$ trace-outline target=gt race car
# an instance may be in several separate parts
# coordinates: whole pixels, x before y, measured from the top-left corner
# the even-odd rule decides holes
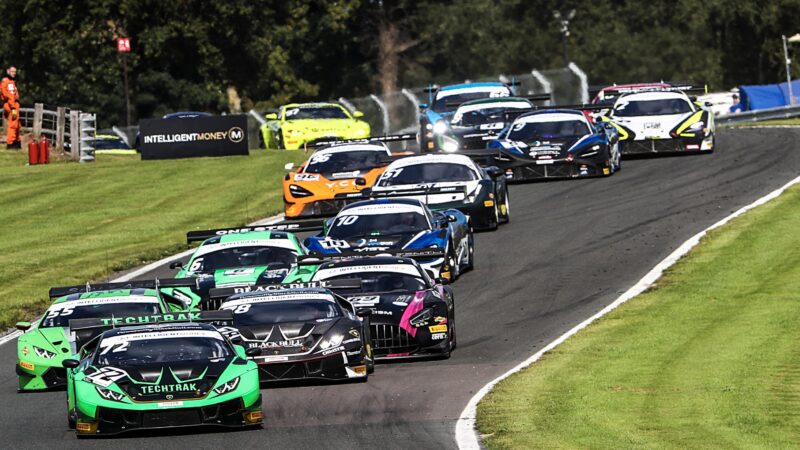
[[[369,323],[372,346],[376,359],[432,357],[449,357],[456,344],[454,297],[452,289],[441,279],[431,279],[426,271],[413,258],[392,256],[342,256],[326,255],[321,260],[313,256],[301,257],[297,272],[289,277],[305,278],[310,275],[312,281],[333,283],[356,279],[361,282],[357,287],[335,286],[330,288],[346,299],[359,311],[370,311]],[[309,271],[304,270],[308,263]]]
[[[469,217],[471,225],[476,229],[496,229],[500,223],[507,223],[510,218],[510,201],[504,174],[496,167],[482,168],[467,156],[455,154],[432,154],[406,158],[393,162],[381,176],[369,193],[372,197],[409,197],[421,200],[433,210],[458,209]]]
[[[258,370],[255,363],[248,360],[248,356],[258,353],[233,344],[211,324],[202,322],[230,323],[230,311],[184,313],[177,317],[170,315],[156,315],[115,317],[111,319],[79,319],[70,321],[70,328],[82,343],[79,359],[65,359],[63,365],[67,370],[68,424],[75,430],[78,437],[108,435],[134,430],[197,426],[247,427],[260,425],[263,419]]]
[[[513,95],[512,88],[501,82],[480,82],[478,83],[468,83],[445,86],[435,90],[429,88],[429,103],[420,105],[421,110],[419,132],[420,150],[425,151],[443,150],[440,146],[445,142],[437,137],[448,132],[448,125],[459,105],[468,101],[488,98],[509,97]]]
[[[258,364],[262,381],[279,381],[313,379],[338,380],[365,380],[375,367],[370,342],[369,311],[357,313],[351,304],[322,286],[322,282],[283,285],[259,285],[246,288],[220,288],[212,290],[212,297],[226,297],[220,308],[232,312],[234,319],[232,327],[221,329],[233,342],[249,349],[257,349],[261,354],[250,358]],[[338,284],[345,287],[357,287],[361,284],[355,279]]]
[[[294,234],[283,230],[301,231],[305,230],[301,224],[283,225],[278,224],[248,227],[195,231],[187,233],[187,243],[203,242],[190,257],[185,267],[181,262],[171,263],[170,268],[179,268],[176,278],[198,278],[207,287],[239,286],[257,284],[280,283],[296,262],[297,256],[307,254],[304,246]],[[195,308],[209,310],[218,309],[219,305],[193,291],[179,288],[167,292]],[[313,226],[307,230],[319,230],[318,226]]]
[[[196,288],[194,280],[145,280],[133,282],[100,284],[51,288],[50,295],[55,300],[42,316],[33,322],[17,322],[16,328],[25,332],[17,339],[17,362],[15,369],[18,376],[18,390],[28,391],[62,387],[66,386],[66,372],[62,366],[63,360],[73,357],[77,352],[76,344],[68,331],[69,320],[80,318],[96,318],[137,314],[166,314],[173,311],[182,311],[186,308],[183,303],[162,293],[160,289],[170,286],[183,286],[187,288]]]
[[[352,113],[342,106],[335,103],[307,103],[303,104],[288,104],[281,107],[278,113],[271,113],[266,116],[267,122],[261,126],[261,136],[266,148],[290,149],[298,149],[319,140],[342,139],[362,139],[370,136],[370,127],[368,123],[362,120],[363,113],[356,111]]]
[[[483,154],[490,156],[485,163],[497,166],[505,173],[507,180],[512,182],[528,180],[555,178],[569,178],[611,175],[621,168],[620,153],[618,149],[618,135],[616,129],[609,124],[593,124],[581,110],[551,109],[526,113],[516,118],[489,146],[489,150]]]
[[[441,251],[440,255],[419,262],[434,277],[443,277],[453,282],[463,272],[472,268],[474,264],[474,239],[469,218],[455,208],[442,211],[432,211],[422,202],[415,199],[401,198],[397,199],[378,199],[361,201],[345,206],[335,218],[327,221],[321,234],[306,238],[304,244],[310,254],[339,254],[346,252],[429,249]]]
[[[513,110],[528,110],[534,107],[534,103],[525,98],[517,97],[497,97],[469,101],[461,104],[456,109],[451,121],[447,123],[445,131],[432,135],[436,141],[434,147],[448,153],[457,152],[463,149],[485,149],[490,141],[494,139],[505,128],[508,115],[506,113]]]
[[[612,122],[619,129],[620,149],[623,155],[686,152],[713,152],[715,145],[715,127],[713,114],[692,100],[685,92],[671,88],[665,88],[660,90],[627,94],[618,97],[605,120]]]
[[[283,194],[286,218],[293,218],[326,216],[334,215],[346,204],[346,200],[334,199],[337,194],[358,192],[362,189],[373,185],[377,178],[393,160],[397,159],[384,143],[350,143],[319,149],[306,161],[299,166],[297,170],[286,175],[283,181]]]

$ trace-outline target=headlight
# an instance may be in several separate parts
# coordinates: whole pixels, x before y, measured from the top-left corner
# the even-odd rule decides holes
[[[367,131],[364,129],[357,129],[356,131],[355,129],[355,134],[361,136],[361,135],[365,135]]]
[[[589,149],[585,150],[580,156],[583,158],[594,156],[598,154],[600,149],[600,145],[594,145]]]
[[[698,131],[702,130],[705,126],[705,124],[703,121],[699,121],[690,125],[688,128],[689,131]]]
[[[458,149],[458,142],[455,140],[451,138],[445,137],[443,137],[444,141],[442,145],[442,150],[446,152],[456,152]]]
[[[328,340],[323,340],[320,344],[320,348],[324,350],[330,348],[334,348],[340,345],[343,339],[342,335],[337,334],[331,336]]]
[[[33,348],[36,354],[41,358],[47,359],[51,359],[55,357],[56,353],[34,346],[33,347]]]
[[[289,134],[293,137],[300,135],[302,133],[298,130],[287,130]]]
[[[437,121],[433,126],[433,129],[432,129],[435,134],[442,134],[446,132],[447,130],[447,126],[445,122],[440,120],[441,121]]]
[[[241,378],[237,377],[229,381],[216,388],[214,388],[214,392],[220,395],[230,392],[236,389],[239,383],[240,379]]]
[[[296,197],[306,197],[311,196],[314,194],[312,192],[308,191],[308,190],[296,185],[290,185],[289,188],[291,194]]]
[[[416,328],[424,326],[428,324],[433,317],[433,308],[426,308],[421,311],[413,316],[409,319],[409,323]]]
[[[121,402],[125,399],[125,394],[119,393],[111,390],[96,386],[97,391],[101,397],[107,400],[111,400]]]

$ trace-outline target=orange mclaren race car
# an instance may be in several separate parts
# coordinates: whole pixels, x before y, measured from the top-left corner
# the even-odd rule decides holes
[[[284,176],[283,189],[286,218],[299,218],[335,215],[348,201],[335,198],[339,194],[355,193],[367,187],[372,186],[388,165],[405,154],[393,154],[383,142],[373,143],[344,143],[321,148],[295,170]],[[290,162],[286,169],[291,170],[293,166]]]

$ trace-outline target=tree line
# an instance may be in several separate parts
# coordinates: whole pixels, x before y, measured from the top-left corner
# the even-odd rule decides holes
[[[0,2],[0,28],[5,32],[0,44],[0,64],[17,66],[23,105],[39,102],[97,112],[101,125],[125,124],[125,108],[121,56],[116,50],[116,37],[130,37],[133,51],[127,56],[133,121],[179,110],[222,112],[273,107],[286,102],[390,92],[404,86],[416,86],[563,66],[561,25],[552,12],[576,10],[569,24],[568,55],[587,73],[592,84],[666,80],[685,80],[707,83],[714,89],[727,89],[740,84],[768,83],[786,80],[781,35],[799,33],[800,0],[747,1],[743,0],[475,0],[453,1],[431,0],[230,0],[223,2],[192,0],[84,0],[68,1],[28,0],[21,2]]]

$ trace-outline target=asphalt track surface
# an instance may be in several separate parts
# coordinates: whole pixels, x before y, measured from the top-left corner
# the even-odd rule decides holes
[[[458,347],[450,360],[381,364],[367,383],[264,387],[265,428],[258,430],[234,431],[199,429],[125,435],[111,439],[77,440],[66,424],[64,391],[18,394],[14,371],[16,341],[0,346],[0,360],[7,369],[0,374],[0,448],[143,448],[156,449],[273,447],[278,448],[455,448],[454,429],[459,414],[475,391],[612,301],[685,240],[735,210],[776,189],[800,173],[800,129],[743,129],[718,131],[718,150],[715,154],[626,160],[619,174],[605,179],[573,180],[516,185],[511,188],[512,222],[497,231],[476,236],[476,269],[455,282]],[[172,271],[162,267],[157,275],[172,275]]]

